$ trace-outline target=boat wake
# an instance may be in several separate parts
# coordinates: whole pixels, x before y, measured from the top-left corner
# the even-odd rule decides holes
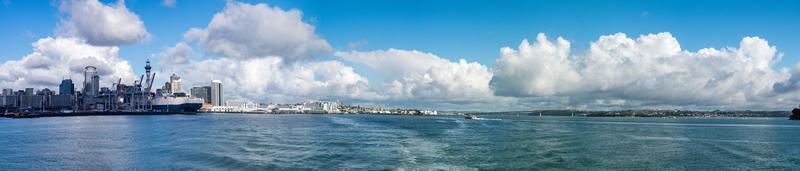
[[[503,119],[493,118],[477,118],[473,120],[491,120],[496,121],[500,121]]]

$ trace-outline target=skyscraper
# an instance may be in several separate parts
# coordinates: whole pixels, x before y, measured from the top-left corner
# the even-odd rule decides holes
[[[30,96],[35,95],[35,92],[33,88],[25,88],[24,91],[24,95]]]
[[[91,97],[94,96],[98,95],[99,89],[99,77],[97,73],[96,67],[92,66],[86,66],[85,68],[83,94],[84,94]]]
[[[211,87],[209,86],[204,86],[200,87],[195,87],[191,88],[190,92],[193,97],[199,98],[203,99],[204,103],[212,104],[211,103]]]
[[[62,95],[73,95],[75,90],[74,89],[74,85],[71,79],[64,79],[59,86],[59,94]]]
[[[213,80],[211,86],[211,104],[215,106],[222,106],[223,101],[222,84],[220,80]]]
[[[7,96],[12,96],[14,94],[13,89],[7,88],[6,88],[2,90],[2,95]]]
[[[170,86],[170,92],[173,93],[177,93],[182,91],[181,88],[181,81],[180,77],[173,73],[170,77],[170,82],[169,80]]]

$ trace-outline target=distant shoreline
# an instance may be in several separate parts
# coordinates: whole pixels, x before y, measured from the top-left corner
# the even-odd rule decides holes
[[[81,112],[67,113],[47,112],[42,113],[16,113],[12,114],[0,115],[0,117],[5,118],[31,118],[54,117],[62,117],[85,116],[136,116],[159,115],[191,115],[214,114],[237,114],[260,115],[293,115],[297,114],[302,115],[344,115],[348,114],[357,115],[382,115],[405,116],[458,116],[456,115],[418,115],[396,114],[368,113],[267,113],[245,112]]]
[[[648,118],[785,118],[790,116],[789,112],[785,111],[754,111],[744,112],[714,113],[695,111],[687,111],[675,113],[643,112],[596,111],[584,111],[580,112],[560,111],[555,110],[553,111],[537,111],[515,112],[464,112],[467,113],[475,113],[479,115],[520,116],[552,116],[595,117],[625,117]],[[70,113],[44,112],[42,113],[29,113],[0,115],[0,117],[11,118],[29,118],[52,117],[94,116],[136,116],[159,115],[189,115],[218,114],[222,115],[227,114],[269,115],[363,115],[376,115],[399,116],[460,116],[459,114],[423,115],[396,114],[374,113],[277,113],[231,112],[76,112]]]
[[[593,111],[571,110],[543,110],[539,111],[524,111],[502,112],[490,112],[478,113],[482,114],[519,115],[540,116],[574,116],[597,117],[789,117],[792,113],[788,111],[722,111],[718,110],[712,111],[702,111],[680,110],[628,110],[606,111]]]

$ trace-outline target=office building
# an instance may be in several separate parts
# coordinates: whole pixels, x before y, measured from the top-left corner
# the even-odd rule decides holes
[[[6,96],[10,96],[14,94],[14,93],[13,89],[7,88],[6,88],[2,90],[2,95]]]
[[[74,85],[71,79],[64,79],[59,86],[59,95],[74,95],[75,92]]]
[[[24,94],[22,95],[32,96],[30,95],[35,95],[34,89],[32,88],[25,88],[24,90]]]
[[[203,99],[203,102],[209,104],[211,104],[211,87],[209,86],[204,86],[200,87],[195,87],[191,88],[190,92],[192,97],[200,98]]]
[[[211,90],[211,104],[215,106],[222,106],[223,104],[223,95],[222,84],[220,80],[214,80],[212,81]]]
[[[181,81],[180,77],[173,73],[170,77],[169,86],[170,84],[170,91],[171,93],[175,93],[182,92],[181,87]]]
[[[84,81],[83,94],[88,97],[93,97],[99,94],[99,77],[97,73],[96,67],[92,66],[86,66],[85,69],[84,77]]]

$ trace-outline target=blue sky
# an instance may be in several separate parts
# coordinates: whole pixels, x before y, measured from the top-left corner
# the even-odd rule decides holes
[[[0,5],[0,63],[8,74],[0,73],[0,82],[12,87],[32,86],[52,86],[53,82],[25,79],[25,75],[68,72],[72,75],[78,74],[71,65],[86,64],[80,53],[94,52],[116,70],[109,77],[130,79],[143,71],[144,60],[149,59],[167,65],[165,71],[186,75],[189,84],[205,84],[209,78],[221,79],[234,88],[226,90],[232,97],[266,102],[317,99],[345,99],[351,102],[453,108],[485,109],[489,106],[500,106],[517,109],[566,108],[662,108],[735,109],[748,108],[771,109],[800,102],[800,72],[793,70],[800,58],[800,22],[800,1],[654,1],[632,0],[608,1],[369,1],[365,0],[341,1],[280,0],[270,1],[177,0],[173,7],[156,0],[124,0],[124,8],[114,7],[115,1],[87,1],[28,1],[4,0]],[[106,16],[125,16],[131,14],[136,17],[116,22],[79,23],[81,19]],[[209,27],[214,15],[226,16],[232,26],[221,29]],[[110,28],[135,25],[142,22],[144,30],[121,31]],[[306,57],[289,52],[313,55],[310,61],[292,62]],[[50,53],[59,48],[87,47],[76,51],[64,50]],[[104,53],[105,48],[119,48],[118,53]],[[33,42],[39,42],[40,50],[33,49]],[[238,47],[237,51],[225,51],[229,46]],[[302,12],[297,20],[292,10]],[[196,34],[185,37],[193,27]],[[109,37],[91,37],[92,33]],[[213,72],[230,71],[228,75]],[[50,40],[45,37],[63,37]]]
[[[303,18],[314,25],[321,36],[338,50],[347,50],[347,43],[367,41],[359,50],[368,50],[394,48],[412,49],[434,53],[445,58],[474,60],[486,65],[494,64],[500,47],[517,46],[523,38],[533,39],[537,33],[542,32],[552,36],[561,36],[570,41],[576,51],[584,49],[599,36],[620,32],[632,35],[663,32],[671,32],[680,42],[683,49],[695,51],[700,48],[737,46],[740,39],[745,36],[756,36],[764,38],[786,55],[780,66],[792,66],[797,63],[800,52],[800,21],[800,1],[642,1],[638,0],[622,1],[391,1],[327,1],[288,0],[284,1],[243,1],[255,3],[262,2],[285,9],[299,9],[304,13]],[[125,2],[129,9],[139,15],[154,38],[145,43],[121,47],[121,57],[131,60],[137,72],[141,69],[143,59],[181,40],[184,32],[193,27],[205,27],[213,15],[224,8],[225,0],[180,1],[172,8],[162,6],[160,1],[146,0],[130,0]],[[0,25],[4,26],[0,35],[0,60],[16,59],[31,52],[30,43],[42,37],[52,36],[59,19],[58,4],[43,0],[37,1],[11,1],[0,6]]]

